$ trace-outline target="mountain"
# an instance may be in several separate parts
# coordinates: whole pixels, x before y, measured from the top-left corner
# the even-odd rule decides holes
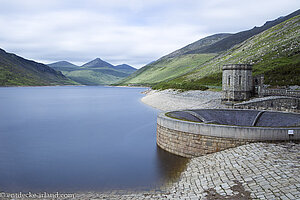
[[[56,71],[50,67],[41,63],[30,60],[25,59],[12,53],[8,53],[4,50],[0,48],[0,86],[34,86],[57,85],[64,85],[77,84],[66,77],[60,72]]]
[[[266,23],[261,27],[256,27],[252,29],[234,34],[227,34],[225,33],[212,35],[197,41],[171,53],[143,67],[128,77],[119,82],[120,85],[126,85],[130,84],[141,85],[147,85],[152,86],[158,83],[166,84],[177,83],[179,84],[175,87],[182,87],[187,84],[194,85],[198,84],[213,85],[220,85],[220,66],[229,62],[216,62],[216,60],[225,59],[233,57],[237,53],[232,51],[239,45],[247,43],[251,39],[266,32],[272,28],[276,27],[280,29],[281,34],[287,35],[291,35],[283,30],[287,27],[282,27],[282,25],[290,20],[295,20],[299,16],[300,10],[297,10],[291,14]],[[274,38],[273,44],[267,43],[275,48],[274,44],[279,45],[279,49],[284,47],[289,44],[287,40],[282,41],[278,35],[278,39]],[[243,55],[243,61],[246,62],[251,61],[251,59],[246,59],[249,52],[245,49],[241,52]],[[265,39],[260,38],[261,42],[257,43],[257,48],[264,46]],[[263,56],[257,52],[252,60],[258,60]],[[288,28],[293,30],[298,28],[297,24],[294,24]],[[299,35],[296,31],[296,43],[299,44]],[[232,60],[228,59],[234,63],[240,63],[242,60]],[[274,51],[271,49],[265,48],[264,51]],[[256,65],[260,62],[250,62]],[[246,49],[252,52],[252,49]],[[286,52],[290,52],[289,48]],[[221,56],[226,55],[225,58]],[[284,57],[287,55],[281,55]]]
[[[185,74],[194,69],[198,66],[206,62],[216,56],[216,54],[190,54],[186,55],[182,55],[177,57],[162,59],[147,65],[140,69],[135,72],[126,78],[117,83],[123,85],[133,84],[136,85],[151,85],[159,82],[168,80]]]
[[[206,37],[188,45],[165,56],[164,56],[156,61],[150,63],[137,71],[128,77],[118,83],[122,85],[131,84],[138,84],[149,85],[177,77],[181,75],[185,74],[194,69],[198,66],[213,58],[216,54],[187,54],[187,52],[201,48],[206,46],[211,45],[231,35],[232,34],[221,33],[223,34],[217,34],[210,36]]]
[[[78,67],[80,66],[78,66],[66,61],[60,61],[58,62],[53,63],[49,64],[46,64],[50,67],[56,70],[61,71],[72,71],[80,68]]]
[[[199,53],[217,53],[228,50],[229,49],[235,45],[240,43],[248,39],[253,36],[258,34],[266,30],[283,22],[296,16],[300,14],[300,10],[298,10],[284,17],[280,17],[272,21],[270,21],[266,22],[263,26],[259,27],[255,27],[249,30],[240,32],[235,34],[233,34],[219,41],[214,43],[211,45],[202,47],[198,49],[192,50],[186,53],[192,54]]]
[[[75,68],[80,66],[78,66],[73,64],[67,61],[60,61],[58,62],[52,63],[50,64],[46,64],[49,66],[53,68],[55,67],[56,68],[60,67],[65,68]]]
[[[54,63],[48,65],[56,70],[60,70],[64,75],[73,80],[81,84],[86,85],[102,85],[113,84],[128,76],[136,70],[136,69],[128,65],[124,64],[115,66],[107,62],[100,59],[101,58],[97,58],[81,66],[77,66],[71,63],[65,61],[61,61]]]
[[[169,58],[176,57],[186,54],[192,54],[192,52],[194,52],[201,51],[201,50],[213,45],[213,44],[217,43],[222,40],[231,36],[232,36],[232,34],[226,33],[222,33],[218,34],[215,34],[204,38],[190,44],[184,47],[169,54],[165,56],[158,60],[161,60]]]
[[[265,83],[273,85],[291,85],[296,84],[300,85],[300,29],[300,14],[275,26],[259,34],[254,36],[243,42],[220,54],[213,59],[199,67],[199,68],[179,78],[180,79],[196,81],[206,76],[210,76],[217,73],[221,74],[220,66],[232,63],[248,63],[253,65],[253,71],[254,75],[265,74]],[[220,77],[219,84],[221,79]]]
[[[123,72],[126,72],[130,74],[136,71],[137,69],[127,64],[120,64],[122,65],[117,65],[113,67],[114,69],[119,70]]]
[[[198,68],[184,75],[175,78],[175,79],[159,83],[153,88],[179,88],[183,87],[190,88],[194,88],[198,85],[221,86],[222,76],[221,66],[234,63],[248,63],[253,65],[253,76],[263,74],[265,78],[265,84],[275,86],[300,85],[300,14],[275,26],[259,34],[254,36],[243,42],[220,54],[211,60],[198,67]]]
[[[89,68],[105,68],[105,67],[109,68],[113,68],[114,66],[111,64],[107,62],[100,59],[101,58],[97,58],[83,65],[82,66],[82,67]]]

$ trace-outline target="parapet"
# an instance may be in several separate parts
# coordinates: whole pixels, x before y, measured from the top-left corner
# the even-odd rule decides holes
[[[248,64],[226,64],[228,65],[223,65],[223,68],[221,69],[226,70],[252,70],[252,65]]]
[[[300,141],[300,114],[259,110],[219,109],[198,109],[196,110],[184,110],[158,114],[157,123],[157,143],[159,147],[171,153],[185,157],[194,157],[216,152],[241,145],[247,144],[253,142],[268,142],[291,141]]]

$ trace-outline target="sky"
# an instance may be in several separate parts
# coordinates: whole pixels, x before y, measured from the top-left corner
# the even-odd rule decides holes
[[[266,21],[290,14],[300,8],[300,0],[177,0],[0,0],[0,48],[26,58],[47,64],[64,60],[80,65],[98,57],[114,65],[126,63],[134,67],[139,68],[165,55],[207,36],[217,33],[233,33],[253,28],[255,26],[262,26]]]

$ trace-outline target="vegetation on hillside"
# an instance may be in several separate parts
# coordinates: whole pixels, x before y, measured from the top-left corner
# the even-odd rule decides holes
[[[81,84],[86,85],[100,85],[113,84],[122,79],[128,76],[136,70],[136,69],[130,66],[125,64],[114,66],[111,64],[100,59],[101,58],[97,58],[81,66],[77,66],[71,63],[64,61],[53,63],[48,65],[51,67],[62,72],[66,76],[71,79]]]
[[[99,85],[112,84],[122,79],[123,78],[128,76],[129,74],[118,71],[112,69],[104,68],[96,68],[90,69],[82,68],[84,69],[80,69],[69,71],[62,71],[63,74],[73,80],[79,83],[86,85]]]
[[[274,78],[269,76],[270,75],[280,77],[281,82],[280,85],[287,85],[296,84],[300,85],[300,82],[297,82],[295,78],[291,79],[284,77],[282,72],[286,71],[287,66],[289,69],[293,68],[294,76],[299,76],[300,74],[296,74],[300,65],[299,59],[300,45],[300,16],[296,16],[253,37],[221,54],[192,72],[176,79],[180,82],[183,80],[188,82],[200,80],[207,76],[211,76],[211,74],[221,73],[221,68],[224,64],[245,63],[253,64],[253,75],[265,74],[266,84],[276,85]],[[219,81],[221,85],[221,76]]]
[[[60,72],[54,70],[46,65],[25,59],[21,57],[14,54],[8,53],[1,49],[0,50],[0,86],[34,86],[57,85],[73,85],[77,83],[67,78]]]
[[[216,56],[216,54],[186,54],[188,55],[183,55],[176,57],[162,59],[156,62],[150,64],[145,67],[141,70],[139,70],[135,73],[118,83],[120,84],[136,84],[149,85],[174,78],[187,73],[192,70],[196,67],[206,62]]]
[[[194,53],[216,53],[223,52],[238,44],[239,44],[256,35],[266,30],[279,24],[296,16],[300,14],[300,10],[298,10],[286,16],[277,18],[277,19],[270,21],[266,22],[263,26],[259,27],[255,27],[249,30],[244,31],[233,34],[232,34],[227,37],[208,46],[202,47],[191,51],[186,53],[196,54]]]
[[[300,85],[299,77],[300,77],[299,69],[300,65],[299,58],[300,38],[299,27],[300,23],[299,19],[300,10],[289,15],[266,23],[261,27],[256,27],[250,30],[230,35],[220,35],[224,38],[214,40],[206,45],[199,45],[198,49],[194,42],[193,50],[189,51],[187,50],[192,44],[163,57],[155,62],[145,66],[119,83],[123,85],[129,84],[142,85],[149,85],[156,89],[177,88],[196,88],[196,85],[214,87],[221,87],[222,75],[221,67],[225,64],[248,63],[253,64],[253,75],[265,74],[265,84],[276,85]],[[197,58],[204,56],[204,55],[212,57],[203,60],[197,63]],[[211,54],[208,52],[221,52],[217,54]],[[168,63],[168,69],[164,64]],[[176,66],[176,62],[181,64]],[[164,70],[168,70],[166,74]],[[207,38],[201,39],[206,40]]]

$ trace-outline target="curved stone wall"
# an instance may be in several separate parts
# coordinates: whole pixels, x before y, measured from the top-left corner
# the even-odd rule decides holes
[[[205,121],[205,119],[199,119],[202,116],[193,115],[202,122],[195,122],[177,119],[166,116],[166,113],[160,113],[157,119],[157,142],[158,146],[167,151],[185,157],[190,157],[199,156],[223,150],[252,142],[263,141],[277,141],[300,140],[300,126],[286,127],[264,127],[246,126],[232,125],[214,124],[210,121]],[[255,121],[262,114],[258,111],[257,117],[254,118]],[[204,110],[209,112],[209,109]],[[193,112],[192,110],[187,112]],[[274,112],[270,113],[274,115]]]

